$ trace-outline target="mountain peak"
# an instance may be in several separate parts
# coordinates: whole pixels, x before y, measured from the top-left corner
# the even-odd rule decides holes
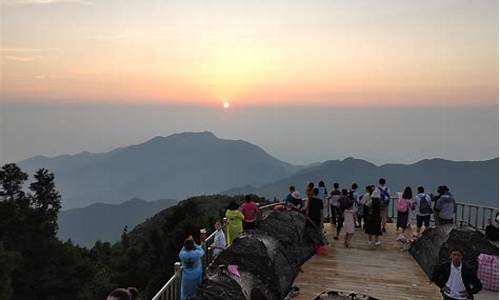
[[[186,132],[174,134],[167,136],[156,136],[153,138],[147,141],[146,143],[155,143],[173,140],[195,139],[219,139],[212,132],[208,131],[204,131],[200,132]]]

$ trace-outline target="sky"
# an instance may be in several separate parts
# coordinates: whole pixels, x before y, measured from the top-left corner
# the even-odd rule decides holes
[[[369,159],[375,162],[408,162],[435,156],[453,159],[487,159],[498,155],[498,1],[441,0],[431,1],[396,0],[310,1],[260,1],[220,0],[215,1],[117,0],[1,0],[0,88],[0,157],[2,161],[14,161],[40,154],[49,156],[84,151],[99,152],[177,132],[210,130],[220,137],[250,140],[281,159],[301,163],[352,156]],[[222,107],[223,102],[231,103],[227,110]]]

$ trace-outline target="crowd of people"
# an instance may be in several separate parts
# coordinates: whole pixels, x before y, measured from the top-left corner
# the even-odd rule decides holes
[[[380,238],[386,231],[386,224],[390,219],[388,214],[391,203],[391,194],[384,178],[380,178],[377,185],[367,185],[363,191],[358,191],[358,186],[355,182],[348,188],[341,188],[338,183],[333,183],[332,188],[328,189],[323,181],[318,182],[317,188],[313,182],[309,182],[305,189],[305,195],[303,199],[294,186],[289,186],[289,194],[285,197],[283,209],[298,211],[305,214],[316,227],[323,232],[325,222],[329,222],[336,228],[333,239],[338,240],[343,229],[344,234],[343,243],[346,248],[351,247],[351,240],[357,228],[361,228],[367,236],[368,244],[372,249],[382,244]],[[424,187],[418,186],[414,195],[412,188],[408,186],[398,196],[395,205],[397,212],[397,240],[405,242],[409,234],[411,238],[418,238],[422,232],[422,227],[429,228],[432,214],[436,225],[453,224],[456,211],[456,203],[447,186],[439,186],[435,195],[426,193]],[[257,204],[251,200],[251,196],[246,196],[244,202],[240,205],[234,201],[229,204],[225,213],[225,218],[215,223],[215,234],[213,243],[209,245],[212,251],[211,255],[215,257],[232,244],[234,240],[246,230],[254,229],[260,212]],[[206,254],[201,246],[196,244],[191,236],[186,240],[182,249],[179,254],[182,265],[182,277],[180,299],[185,300],[196,293],[196,289],[201,283],[203,272],[203,258]],[[477,287],[466,290],[457,285],[450,286],[449,282],[445,282],[441,287],[445,299],[467,299],[456,296],[476,292]],[[455,258],[451,266],[452,271],[459,267],[456,251],[450,254],[452,259]],[[442,281],[445,275],[439,274],[438,279]],[[448,267],[442,266],[445,270],[450,271],[450,263]],[[225,221],[226,231],[222,229]]]
[[[339,183],[333,183],[332,188],[328,190],[323,180],[316,187],[314,182],[309,182],[305,189],[305,199],[301,196],[294,186],[289,186],[289,192],[284,201],[288,209],[304,212],[318,228],[323,229],[324,222],[330,222],[336,229],[333,239],[337,241],[343,228],[344,232],[344,247],[350,247],[350,241],[356,228],[362,228],[366,234],[370,246],[377,246],[381,244],[380,238],[386,231],[386,224],[389,219],[389,207],[391,203],[391,194],[384,178],[379,178],[377,186],[373,185],[366,186],[363,192],[358,191],[358,186],[355,182],[348,188],[341,188]],[[397,239],[403,242],[421,235],[422,227],[428,228],[433,214],[436,225],[447,224],[453,224],[456,211],[456,203],[447,186],[439,186],[435,195],[426,193],[423,186],[417,187],[417,192],[414,196],[411,187],[407,186],[402,193],[398,193],[398,197],[395,205],[397,209]]]

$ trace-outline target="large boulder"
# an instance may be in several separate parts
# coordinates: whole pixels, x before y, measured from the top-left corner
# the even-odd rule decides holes
[[[473,270],[477,270],[477,257],[482,253],[498,256],[498,247],[489,242],[484,234],[469,227],[464,227],[458,228],[451,225],[445,225],[425,230],[420,238],[413,243],[409,251],[414,257],[424,271],[430,278],[433,270],[436,265],[450,261],[449,254],[449,250],[457,246],[464,251],[464,256],[463,263]]]
[[[287,295],[299,271],[302,264],[314,255],[315,246],[323,243],[321,233],[303,214],[293,211],[273,211],[266,214],[255,230],[246,232],[234,241],[230,248],[222,252],[207,270],[207,277],[198,290],[196,299],[214,300],[219,299],[230,299],[281,300]],[[227,265],[238,265],[239,276],[227,272]]]

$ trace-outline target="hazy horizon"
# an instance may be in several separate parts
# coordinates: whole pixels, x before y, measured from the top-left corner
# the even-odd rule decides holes
[[[0,92],[1,103],[0,154],[1,160],[16,161],[36,155],[51,156],[84,151],[99,152],[142,142],[154,136],[190,131],[211,131],[221,138],[242,139],[258,145],[277,158],[297,164],[349,157],[358,157],[378,164],[388,162],[412,162],[425,158],[440,157],[453,160],[482,160],[498,156],[498,82],[499,0],[440,0],[430,1],[396,0],[377,1],[371,0],[299,0],[255,1],[67,0],[1,0]]]
[[[167,136],[171,134],[189,131],[211,131],[220,138],[245,140],[261,147],[276,158],[295,164],[305,164],[327,160],[353,157],[367,160],[376,164],[389,163],[409,163],[428,158],[441,158],[453,160],[483,160],[498,157],[498,107],[488,108],[387,108],[293,107],[232,107],[228,110],[197,106],[81,104],[4,104],[0,104],[0,158],[1,162],[18,161],[37,155],[53,156],[67,154],[74,154],[84,151],[96,153],[109,151],[119,147],[141,143],[155,136]]]

